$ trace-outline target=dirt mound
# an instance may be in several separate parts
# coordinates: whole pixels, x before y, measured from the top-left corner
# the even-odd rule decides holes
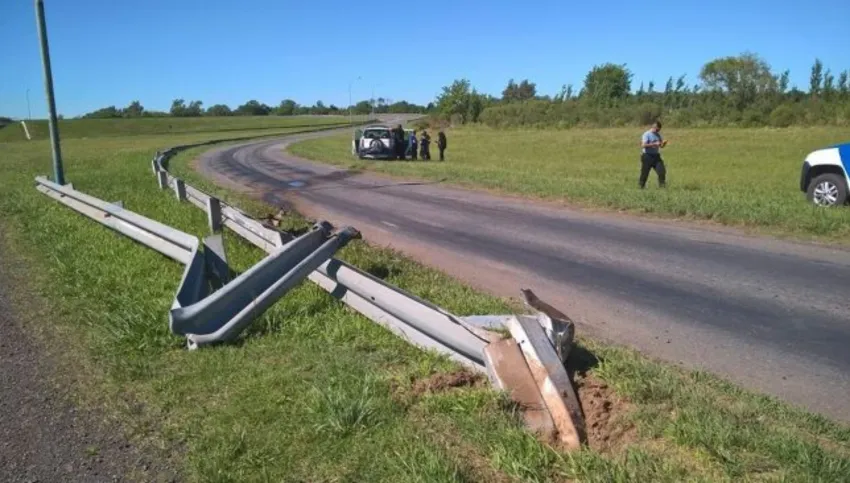
[[[440,373],[434,374],[424,379],[417,380],[414,384],[412,390],[414,394],[419,395],[430,392],[440,392],[459,387],[480,387],[484,382],[484,377],[479,374],[462,370],[449,373]]]
[[[618,397],[613,390],[604,382],[594,376],[586,375],[575,375],[575,382],[584,415],[589,447],[600,452],[608,452],[624,446],[635,440],[635,428],[625,417],[631,410],[631,405],[626,401]]]

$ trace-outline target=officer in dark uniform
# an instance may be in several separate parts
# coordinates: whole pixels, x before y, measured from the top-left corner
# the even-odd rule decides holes
[[[393,131],[394,135],[395,145],[396,157],[401,160],[405,160],[405,152],[407,148],[404,138],[404,130],[400,123]]]
[[[444,152],[447,146],[447,141],[446,136],[441,129],[438,133],[438,137],[437,144],[439,151],[439,157],[440,161],[444,161]]]
[[[422,160],[431,160],[430,151],[430,144],[431,140],[430,136],[427,131],[428,130],[423,130],[420,141],[420,156]]]

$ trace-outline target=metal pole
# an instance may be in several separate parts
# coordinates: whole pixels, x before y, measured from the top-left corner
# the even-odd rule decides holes
[[[29,96],[30,90],[28,87],[26,91],[26,96],[28,112],[28,120],[30,120],[31,122],[32,117],[31,115],[30,98]]]
[[[348,86],[349,96],[349,119],[350,125],[353,125],[352,110],[352,96],[351,89],[354,82],[358,80],[361,80],[361,76],[358,76],[357,78],[350,81]]]
[[[35,0],[35,4],[37,17],[37,23],[40,40],[41,53],[44,75],[45,88],[49,112],[49,129],[50,133],[54,168],[54,182],[60,185],[65,185],[59,138],[59,134],[55,103],[53,88],[52,74],[49,55],[49,48],[46,30],[43,0]]]

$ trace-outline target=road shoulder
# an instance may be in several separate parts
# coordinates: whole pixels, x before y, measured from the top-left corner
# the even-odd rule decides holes
[[[74,402],[76,388],[66,358],[59,355],[49,337],[42,337],[41,328],[46,326],[33,319],[44,317],[44,302],[28,291],[25,262],[9,250],[8,240],[0,239],[0,411],[4,415],[0,420],[0,482],[104,481],[176,481],[176,472],[160,459],[149,454],[128,439],[119,424],[110,420],[105,413],[95,408],[83,407]]]

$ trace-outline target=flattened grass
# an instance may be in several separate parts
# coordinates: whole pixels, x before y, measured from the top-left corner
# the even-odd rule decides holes
[[[459,369],[453,362],[419,351],[306,282],[276,304],[236,344],[187,352],[183,341],[167,331],[167,312],[182,271],[178,265],[41,195],[33,187],[32,176],[49,173],[49,145],[42,142],[2,143],[0,218],[5,246],[25,256],[34,275],[29,287],[44,301],[45,317],[29,322],[66,338],[68,364],[85,368],[81,383],[88,403],[105,405],[124,419],[130,430],[156,437],[165,448],[181,448],[187,481],[561,481],[659,481],[760,479],[802,481],[839,481],[848,474],[850,431],[823,418],[808,415],[703,374],[687,373],[621,349],[584,341],[601,362],[589,372],[631,402],[623,419],[636,427],[634,439],[611,451],[585,450],[569,456],[540,443],[522,429],[510,403],[485,387],[461,387],[433,392],[417,390],[417,381]],[[222,137],[219,132],[194,135],[69,140],[64,144],[68,179],[79,189],[103,199],[124,201],[127,208],[197,235],[205,234],[204,213],[158,189],[148,166],[153,152],[166,146]],[[396,254],[354,241],[339,256],[461,315],[509,311],[510,303],[481,294]],[[214,187],[188,169],[191,151],[172,160],[172,170],[200,188],[215,192],[258,215],[273,209]],[[245,269],[264,255],[236,237],[225,234],[228,256],[237,269]],[[295,216],[286,220],[288,229],[303,228],[307,222]]]
[[[305,141],[289,147],[290,152],[308,159],[372,170],[396,176],[445,180],[449,183],[536,198],[565,201],[579,205],[626,211],[657,216],[713,221],[726,225],[757,229],[776,234],[846,243],[850,236],[850,208],[820,209],[808,203],[799,188],[799,179],[803,158],[813,150],[850,140],[847,128],[825,127],[774,129],[669,129],[663,133],[670,142],[663,154],[668,172],[668,189],[656,189],[656,175],[652,171],[646,190],[638,190],[640,130],[620,128],[610,129],[577,129],[565,131],[502,131],[476,127],[448,131],[449,144],[445,162],[375,162],[358,160],[350,154],[350,137],[340,136]]]

